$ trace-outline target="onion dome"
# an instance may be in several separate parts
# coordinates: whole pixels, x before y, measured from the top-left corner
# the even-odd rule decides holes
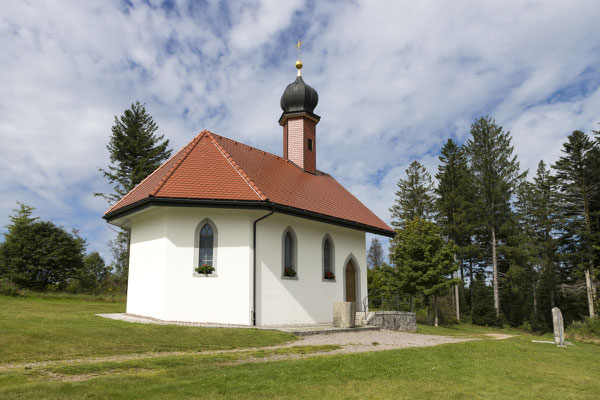
[[[301,76],[298,76],[296,80],[287,86],[281,98],[280,104],[283,111],[285,113],[307,112],[312,113],[318,102],[318,95],[316,90],[304,82]]]

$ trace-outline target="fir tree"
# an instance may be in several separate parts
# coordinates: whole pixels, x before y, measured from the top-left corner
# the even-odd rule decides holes
[[[382,265],[384,260],[384,256],[383,249],[379,240],[377,237],[374,237],[371,242],[367,255],[367,264],[370,269],[378,268]]]
[[[429,220],[434,212],[434,192],[430,174],[427,172],[426,168],[414,160],[406,171],[407,179],[400,179],[397,184],[398,188],[396,195],[395,203],[390,209],[393,219],[392,226],[396,228],[400,228],[404,226],[405,221],[409,221],[417,218]]]
[[[563,156],[553,165],[560,188],[560,210],[562,217],[562,240],[572,256],[572,261],[579,269],[583,270],[586,282],[589,316],[594,317],[594,286],[593,282],[595,266],[594,246],[598,243],[597,231],[594,226],[593,211],[593,205],[597,199],[599,188],[598,176],[594,175],[597,151],[592,141],[584,132],[576,130],[571,134],[563,145]]]
[[[443,147],[439,158],[440,162],[436,176],[438,183],[436,194],[437,221],[444,236],[454,242],[457,247],[457,254],[455,254],[455,262],[458,258],[461,274],[461,279],[464,279],[463,264],[464,257],[469,252],[471,241],[471,234],[473,226],[474,206],[473,202],[474,196],[471,176],[468,166],[465,150],[457,145],[451,138]],[[460,304],[459,287],[455,286],[454,301],[457,320],[460,320]]]
[[[482,225],[489,235],[490,256],[492,264],[492,270],[494,301],[494,307],[498,318],[500,314],[500,304],[498,258],[499,232],[510,221],[511,213],[511,198],[519,182],[523,177],[519,170],[519,164],[512,145],[510,132],[506,132],[489,117],[484,117],[474,122],[471,126],[471,137],[467,144],[467,150],[469,155],[470,167],[474,177],[474,183],[481,201],[481,209],[479,213]]]
[[[445,242],[441,235],[439,228],[432,222],[417,218],[407,222],[406,226],[400,230],[392,241],[390,252],[390,259],[393,264],[396,290],[407,294],[416,295],[420,294],[432,298],[435,312],[435,322],[437,327],[437,296],[453,285],[460,281],[456,278],[450,278],[458,267],[452,258],[455,251],[454,245]]]
[[[172,150],[168,149],[169,140],[163,140],[165,135],[157,135],[158,126],[147,112],[143,104],[136,100],[129,109],[125,110],[123,115],[119,118],[115,116],[115,123],[111,129],[112,133],[107,148],[109,152],[111,165],[108,166],[108,170],[100,169],[104,176],[113,186],[114,192],[109,194],[97,193],[97,195],[104,197],[112,204],[117,201],[131,190],[170,157]]]

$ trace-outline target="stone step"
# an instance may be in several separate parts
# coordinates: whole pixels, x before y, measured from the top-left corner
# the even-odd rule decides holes
[[[361,311],[360,312],[356,312],[355,321],[355,325],[363,325],[363,320],[365,316],[365,313]]]

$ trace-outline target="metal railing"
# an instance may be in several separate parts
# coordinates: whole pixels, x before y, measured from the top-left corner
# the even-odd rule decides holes
[[[376,311],[407,311],[414,312],[413,298],[412,295],[403,294],[398,292],[382,291],[372,291],[362,300],[363,310]]]

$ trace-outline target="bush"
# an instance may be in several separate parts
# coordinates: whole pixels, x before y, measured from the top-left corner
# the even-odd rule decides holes
[[[20,291],[20,287],[16,284],[10,280],[6,278],[0,278],[0,294],[3,295],[14,296],[18,296],[21,294]]]
[[[569,336],[579,340],[594,339],[591,341],[598,342],[600,339],[600,318],[598,315],[593,318],[587,318],[583,321],[576,321],[571,324],[567,329],[567,333]]]

